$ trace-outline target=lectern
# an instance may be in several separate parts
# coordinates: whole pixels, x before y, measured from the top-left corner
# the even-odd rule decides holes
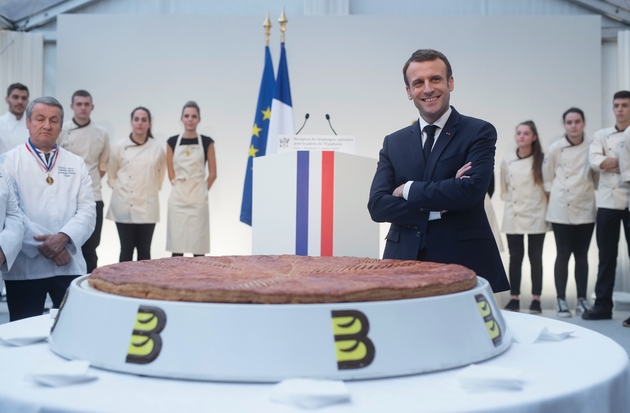
[[[311,150],[313,151],[295,151],[255,158],[253,164],[253,171],[252,254],[289,254],[319,256],[348,256],[379,257],[379,226],[371,220],[367,208],[370,184],[376,168],[376,160],[340,152]]]

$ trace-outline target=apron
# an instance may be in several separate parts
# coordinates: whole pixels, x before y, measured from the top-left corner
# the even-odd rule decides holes
[[[197,144],[180,146],[182,135],[180,134],[177,139],[173,155],[173,167],[176,181],[173,186],[168,202],[167,225],[167,236],[166,251],[181,253],[206,254],[210,252],[209,220],[208,194],[207,185],[205,178],[205,158],[199,136]]]

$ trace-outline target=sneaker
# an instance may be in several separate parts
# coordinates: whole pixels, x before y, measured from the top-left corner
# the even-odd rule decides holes
[[[592,309],[588,302],[589,301],[585,298],[578,298],[578,301],[576,307],[576,316],[579,316],[583,314],[588,311],[591,311]]]
[[[519,312],[520,310],[520,300],[515,299],[511,299],[504,309],[510,311]]]
[[[630,327],[630,318],[627,319],[622,322],[622,326],[626,327]]]
[[[568,306],[566,300],[561,298],[557,298],[557,316],[559,317],[568,318],[573,316],[568,308]],[[577,314],[577,309],[576,312]]]
[[[587,311],[582,314],[582,319],[587,320],[605,320],[612,319],[612,310],[608,309],[604,309],[600,307],[595,307],[588,311]]]
[[[539,300],[532,300],[529,309],[530,314],[540,314],[542,313],[541,304]]]

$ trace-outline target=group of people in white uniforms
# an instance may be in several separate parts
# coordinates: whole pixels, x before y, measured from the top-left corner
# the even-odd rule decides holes
[[[613,96],[613,109],[616,119],[615,126],[597,131],[591,141],[584,136],[585,115],[579,108],[571,108],[563,114],[564,135],[550,145],[546,154],[542,153],[535,125],[529,120],[518,125],[516,135],[517,151],[504,159],[501,166],[502,198],[506,201],[502,230],[507,234],[510,262],[511,299],[505,309],[519,311],[520,271],[524,253],[522,239],[525,233],[529,238],[529,255],[532,272],[532,301],[530,312],[540,312],[540,295],[542,283],[542,243],[551,223],[555,237],[557,254],[554,269],[554,274],[557,296],[557,314],[561,317],[572,317],[566,299],[566,288],[568,277],[568,262],[571,255],[575,257],[575,277],[577,290],[576,313],[586,320],[612,319],[613,295],[620,227],[624,227],[626,239],[630,247],[630,214],[628,209],[630,183],[630,91],[620,91]],[[591,308],[587,297],[588,265],[587,255],[594,228],[599,252],[598,274],[595,290],[596,300]],[[622,324],[630,328],[630,318]]]
[[[129,137],[114,144],[110,155],[108,184],[112,187],[112,200],[106,217],[116,222],[121,244],[120,262],[131,260],[135,248],[138,259],[149,259],[152,239],[156,224],[159,220],[159,195],[164,175],[167,170],[172,187],[167,213],[167,250],[172,252],[173,256],[180,256],[184,254],[203,255],[210,252],[208,192],[217,177],[214,144],[212,139],[197,132],[197,127],[201,119],[198,105],[191,101],[184,105],[181,118],[185,132],[168,139],[166,152],[151,135],[151,113],[146,107],[139,107],[133,110],[131,115],[132,131]]]

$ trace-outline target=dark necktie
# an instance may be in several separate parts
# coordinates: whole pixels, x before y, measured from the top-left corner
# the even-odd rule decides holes
[[[426,133],[427,137],[423,147],[424,159],[426,164],[428,159],[431,152],[434,141],[435,132],[438,127],[435,125],[428,125],[424,127],[424,132]]]
[[[44,153],[46,159],[46,163],[48,163],[50,157],[50,153],[46,152],[47,153]]]

